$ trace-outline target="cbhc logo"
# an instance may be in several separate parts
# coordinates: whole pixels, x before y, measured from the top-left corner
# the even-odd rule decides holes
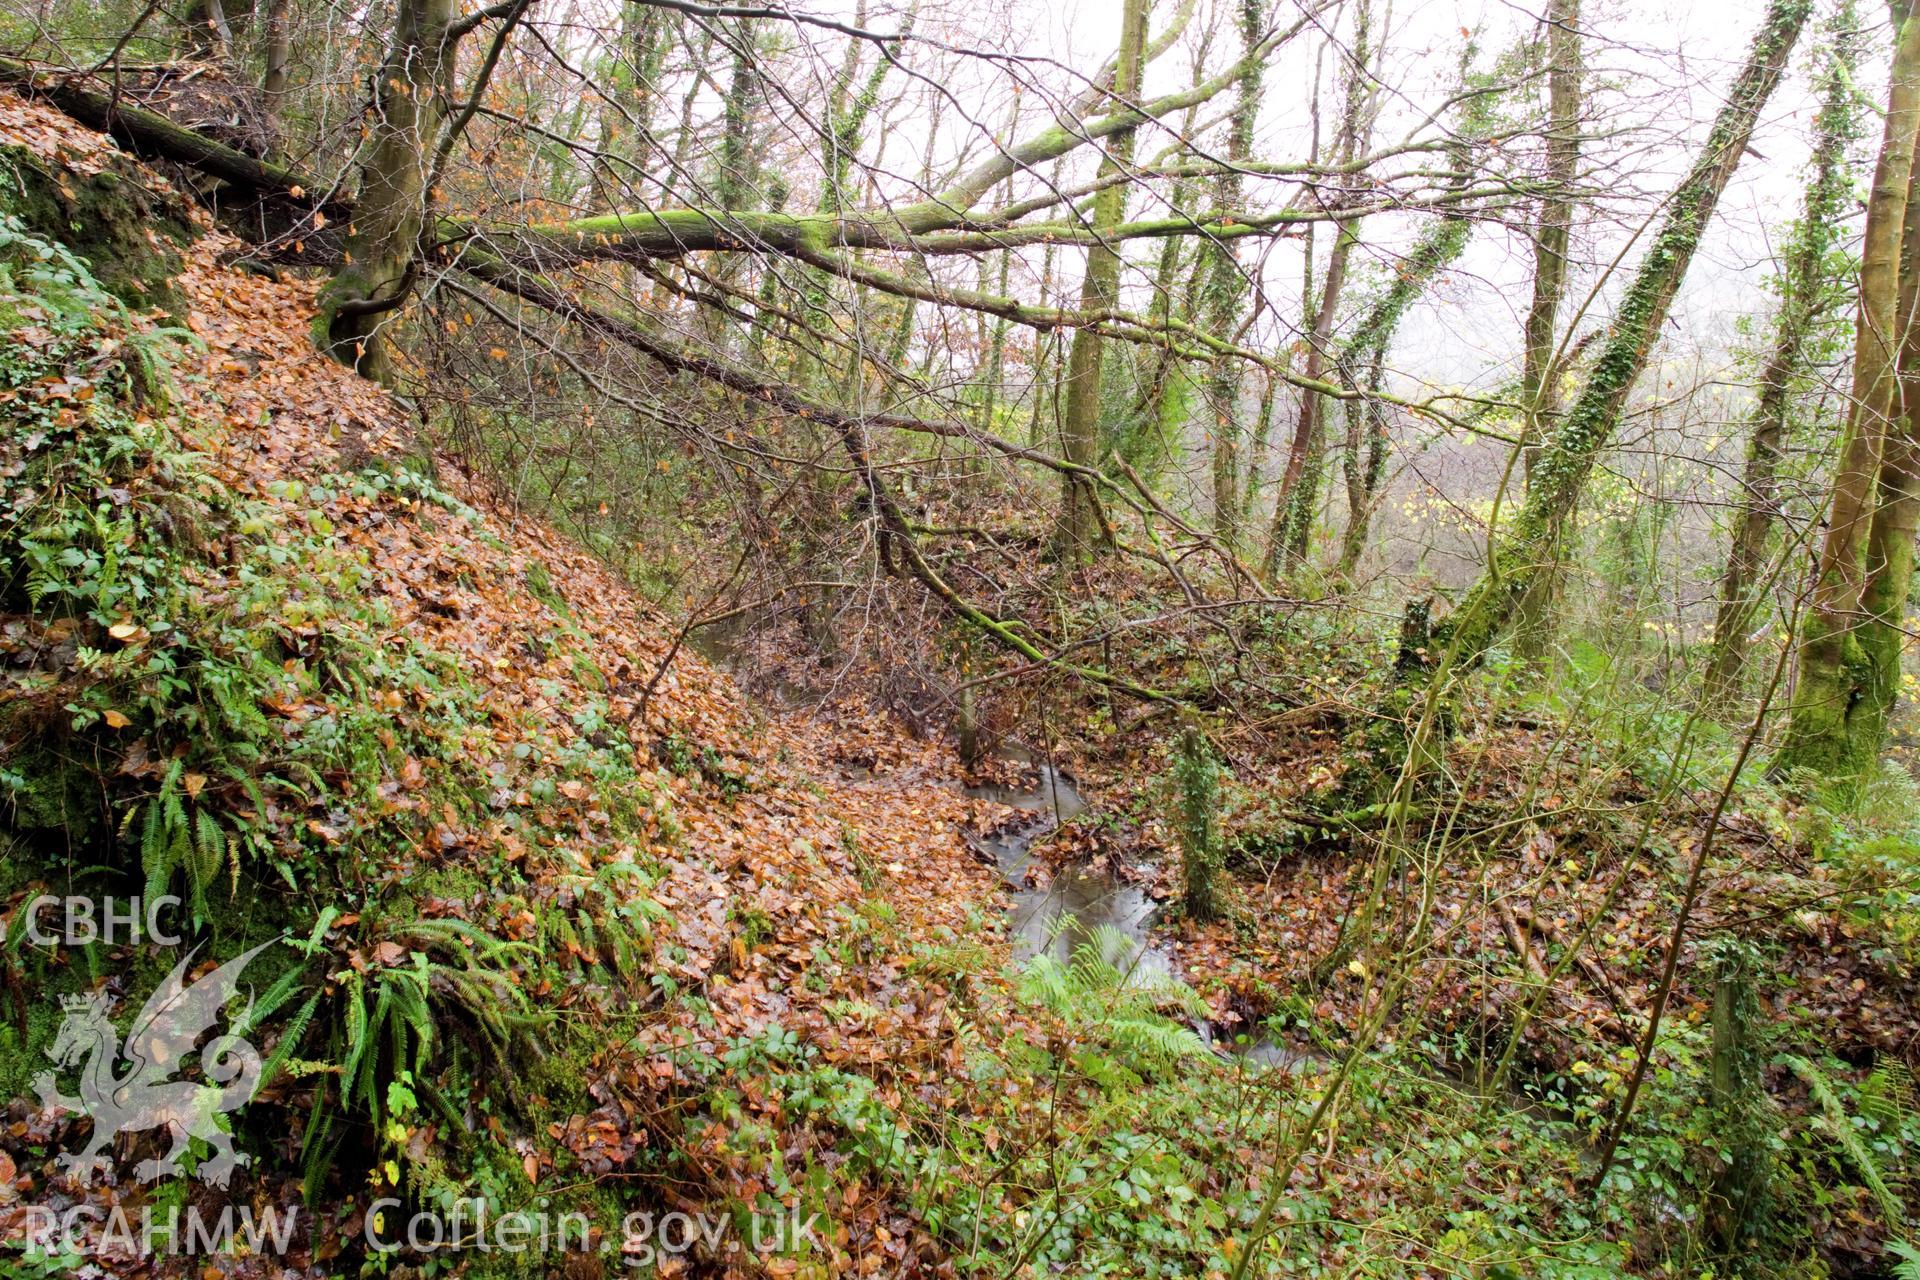
[[[42,894],[27,902],[25,936],[32,945],[47,947],[59,945],[82,946],[98,942],[113,945],[141,942],[143,936],[161,946],[177,946],[181,940],[179,934],[166,932],[160,922],[162,910],[181,906],[179,897],[166,894],[146,901],[138,896],[121,900],[109,895],[97,901],[91,897]],[[42,917],[48,907],[59,908],[60,932],[49,932],[42,927]]]

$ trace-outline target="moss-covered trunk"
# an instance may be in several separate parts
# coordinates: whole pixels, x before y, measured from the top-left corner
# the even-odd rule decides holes
[[[1212,432],[1213,517],[1216,535],[1230,548],[1237,548],[1241,534],[1242,436],[1239,414],[1242,378],[1238,360],[1216,359],[1207,382],[1208,424]],[[1228,209],[1240,207],[1242,191],[1238,168],[1250,159],[1261,96],[1262,64],[1257,61],[1248,62],[1239,83],[1227,148],[1228,168],[1216,179],[1215,208]],[[1210,333],[1229,338],[1238,323],[1250,283],[1238,259],[1237,242],[1209,242],[1203,249],[1209,268],[1206,290],[1206,318]],[[1241,0],[1238,17],[1243,49],[1251,52],[1260,42],[1263,8],[1259,0]]]
[[[1364,554],[1380,487],[1384,478],[1388,441],[1386,417],[1379,402],[1371,397],[1347,402],[1347,427],[1343,465],[1348,511],[1348,518],[1342,536],[1337,573],[1342,580],[1350,580]],[[1378,392],[1384,386],[1384,347],[1375,351],[1364,385],[1371,392]]]
[[[1261,570],[1270,577],[1284,565],[1294,566],[1304,559],[1315,513],[1318,509],[1325,451],[1322,395],[1305,389],[1282,480],[1274,520]],[[1302,374],[1309,379],[1323,379],[1334,356],[1330,350],[1333,326],[1346,280],[1348,261],[1358,239],[1355,220],[1339,222],[1320,303],[1307,345]]]
[[[1529,445],[1536,445],[1543,435],[1541,419],[1548,398],[1548,369],[1554,352],[1559,310],[1565,287],[1573,208],[1571,189],[1578,172],[1581,95],[1581,53],[1578,29],[1579,0],[1553,0],[1545,16],[1548,44],[1549,125],[1546,146],[1548,192],[1541,202],[1534,242],[1535,267],[1532,296],[1525,321],[1521,396]],[[1528,451],[1529,470],[1533,453]]]
[[[1839,18],[1823,70],[1824,92],[1802,216],[1790,239],[1771,351],[1763,369],[1743,476],[1743,503],[1736,516],[1716,617],[1713,644],[1705,676],[1706,695],[1711,705],[1726,707],[1738,692],[1748,649],[1748,635],[1763,604],[1762,570],[1774,524],[1779,472],[1794,385],[1806,372],[1806,351],[1821,306],[1826,258],[1835,242],[1851,186],[1845,150],[1854,133],[1853,80],[1855,57],[1853,5],[1848,2]]]
[[[324,348],[337,359],[376,381],[390,382],[394,373],[387,335],[410,291],[416,274],[425,207],[427,167],[447,115],[455,48],[448,31],[457,11],[453,0],[401,0],[396,10],[394,34],[385,62],[375,77],[371,132],[344,264],[321,293],[315,332]]]
[[[1487,567],[1453,614],[1436,632],[1435,650],[1447,654],[1459,670],[1477,665],[1508,623],[1518,602],[1551,559],[1553,542],[1571,514],[1598,459],[1610,441],[1718,201],[1747,146],[1757,118],[1781,78],[1789,54],[1811,8],[1811,0],[1771,0],[1744,64],[1699,156],[1669,203],[1667,217],[1627,292],[1606,343],[1576,401],[1542,452],[1521,510],[1494,547]]]
[[[1520,399],[1523,406],[1524,472],[1529,479],[1545,433],[1545,423],[1556,403],[1554,359],[1559,313],[1565,290],[1573,208],[1570,191],[1578,172],[1582,83],[1579,0],[1553,0],[1545,16],[1548,42],[1549,129],[1546,149],[1548,194],[1542,199],[1535,239],[1535,268],[1532,296],[1524,325],[1524,349]],[[1551,637],[1550,623],[1559,575],[1557,565],[1541,575],[1521,598],[1516,625],[1519,649],[1534,658],[1544,652]]]
[[[1098,324],[1088,324],[1076,329],[1067,360],[1066,399],[1061,421],[1062,455],[1071,463],[1090,468],[1098,464],[1100,407],[1104,342]],[[1054,538],[1056,554],[1064,561],[1078,560],[1092,553],[1099,534],[1100,519],[1093,487],[1082,477],[1063,474],[1059,513]],[[1148,0],[1125,0],[1119,54],[1115,68],[1113,91],[1118,110],[1137,98],[1144,68]],[[1080,306],[1083,312],[1099,316],[1118,307],[1120,262],[1118,248],[1103,242],[1089,248]],[[1095,197],[1093,222],[1096,230],[1119,225],[1124,216],[1127,185],[1113,182]],[[1101,177],[1124,171],[1131,162],[1135,129],[1130,126],[1114,133],[1099,169]]]
[[[1291,567],[1303,560],[1318,505],[1325,458],[1323,396],[1311,390],[1303,390],[1300,408],[1281,481],[1261,569],[1269,579],[1279,572],[1283,563]],[[1339,165],[1351,165],[1365,149],[1372,123],[1374,83],[1370,71],[1372,9],[1364,2],[1358,8],[1344,105],[1334,152]],[[1321,379],[1334,361],[1333,329],[1346,282],[1348,261],[1358,240],[1358,218],[1338,221],[1321,294],[1309,331],[1303,370],[1306,379]]]
[[[1903,228],[1909,220],[1916,129],[1920,129],[1920,27],[1907,4],[1897,7],[1898,30],[1881,148],[1870,193],[1861,265],[1851,409],[1807,617],[1802,624],[1787,740],[1775,761],[1775,769],[1805,768],[1831,778],[1858,777],[1870,769],[1880,750],[1891,692],[1875,689],[1886,673],[1864,645],[1860,624],[1869,589],[1869,544],[1876,522],[1884,539],[1891,526],[1876,513],[1885,496],[1881,478],[1895,404],[1895,342],[1909,254]],[[1910,566],[1910,548],[1893,558]]]

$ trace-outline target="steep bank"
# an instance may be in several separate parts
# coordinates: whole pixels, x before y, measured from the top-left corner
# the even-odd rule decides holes
[[[38,947],[22,942],[25,905],[41,894],[184,897],[196,973],[263,940],[253,1037],[269,1069],[232,1125],[255,1160],[228,1189],[245,1203],[293,1203],[303,1176],[315,1209],[288,1256],[254,1261],[322,1270],[359,1244],[365,1206],[383,1192],[421,1201],[477,1192],[510,1203],[557,1186],[578,1201],[612,1194],[595,1182],[629,1180],[617,1203],[751,1205],[766,1179],[763,1154],[684,1127],[705,1116],[739,1043],[806,1045],[884,1085],[952,1045],[947,992],[937,978],[907,977],[910,944],[962,937],[992,948],[994,884],[956,835],[969,813],[947,758],[873,716],[793,717],[759,711],[692,651],[672,648],[672,627],[592,558],[412,447],[405,406],[315,353],[307,339],[314,288],[222,266],[233,245],[200,220],[191,244],[170,244],[169,318],[113,306],[104,242],[91,269],[58,257],[61,218],[18,209],[10,227],[6,570],[0,758],[7,835],[5,972],[19,1017],[0,1033],[0,1077],[10,1098],[44,1067],[61,1018],[56,994],[103,989],[123,1027],[173,955],[142,946]],[[82,1144],[88,1121],[15,1100],[0,1213],[18,1233],[31,1206],[202,1195],[187,1177],[139,1188],[124,1163],[97,1182],[63,1177],[55,1157]],[[0,146],[18,148],[83,195],[97,174],[180,208],[164,181],[55,112],[0,98]],[[826,1258],[899,1253],[914,1233],[877,1198],[844,1201]],[[162,248],[132,240],[117,247],[131,258]],[[796,1159],[807,1141],[795,1130],[780,1143]],[[120,1154],[151,1155],[148,1132]]]

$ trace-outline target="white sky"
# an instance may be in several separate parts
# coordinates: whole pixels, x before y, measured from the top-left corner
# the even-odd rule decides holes
[[[1757,0],[1705,0],[1691,4],[1643,0],[1587,0],[1582,17],[1589,95],[1609,137],[1588,144],[1588,159],[1601,165],[1608,198],[1582,218],[1576,229],[1577,290],[1587,290],[1690,161],[1743,58],[1763,7]],[[1726,343],[1735,317],[1769,307],[1763,288],[1778,231],[1796,212],[1814,107],[1807,70],[1831,4],[1821,4],[1809,27],[1691,271],[1669,330],[1710,349]],[[1478,230],[1461,265],[1407,321],[1392,360],[1403,375],[1434,384],[1494,385],[1510,374],[1533,265],[1525,239],[1489,225]],[[1376,131],[1376,141],[1396,136],[1453,90],[1464,29],[1475,34],[1481,65],[1537,27],[1541,0],[1374,0],[1390,24],[1389,51],[1379,73],[1391,96]],[[939,5],[933,21],[956,26],[950,37],[1023,54],[1049,56],[1084,72],[1096,67],[1117,43],[1121,0],[1024,0],[1007,15],[971,17],[963,5]],[[1302,37],[1280,52],[1268,69],[1256,155],[1265,159],[1301,159],[1307,154],[1309,85],[1318,41]],[[1883,5],[1865,0],[1861,7],[1872,27],[1860,80],[1869,92],[1882,81],[1888,40]],[[1271,255],[1265,276],[1270,295],[1297,310],[1298,250],[1289,243]],[[1177,47],[1149,71],[1148,94],[1191,82],[1191,50]],[[1363,229],[1365,238],[1390,250],[1404,246],[1419,226],[1417,214],[1377,218]],[[961,102],[986,101],[993,124],[1004,118],[1005,80],[976,100],[956,86]],[[1864,164],[1877,137],[1878,120],[1867,117],[1859,150]],[[1322,111],[1330,120],[1338,105],[1329,62]],[[1226,33],[1209,61],[1216,68],[1232,52],[1234,37]],[[1195,31],[1208,26],[1216,0],[1201,0]],[[1343,42],[1352,28],[1344,14],[1332,26]],[[1173,0],[1159,0],[1155,17],[1164,20]],[[874,15],[870,25],[883,29],[892,19]]]

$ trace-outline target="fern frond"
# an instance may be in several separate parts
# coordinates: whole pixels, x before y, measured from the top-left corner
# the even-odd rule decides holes
[[[1902,1124],[1920,1109],[1920,1092],[1916,1092],[1914,1072],[1903,1060],[1884,1055],[1860,1087],[1860,1113],[1873,1120],[1884,1129]]]
[[[147,802],[141,840],[141,863],[146,882],[146,893],[148,901],[156,901],[165,894],[173,874],[175,845],[166,826],[163,803],[157,797]]]
[[[1825,1128],[1857,1167],[1867,1188],[1872,1192],[1888,1225],[1897,1226],[1904,1222],[1904,1206],[1888,1184],[1876,1158],[1857,1133],[1851,1117],[1832,1080],[1809,1060],[1795,1055],[1786,1055],[1785,1062],[1808,1086],[1810,1092],[1822,1109]]]
[[[262,1065],[255,1087],[255,1096],[276,1079],[278,1073],[300,1043],[318,1008],[322,992],[315,989],[289,1021],[274,1048]]]
[[[227,842],[224,834],[213,814],[205,808],[196,808],[194,815],[194,830],[193,849],[196,857],[189,868],[196,894],[203,892],[214,879],[227,859]]]

